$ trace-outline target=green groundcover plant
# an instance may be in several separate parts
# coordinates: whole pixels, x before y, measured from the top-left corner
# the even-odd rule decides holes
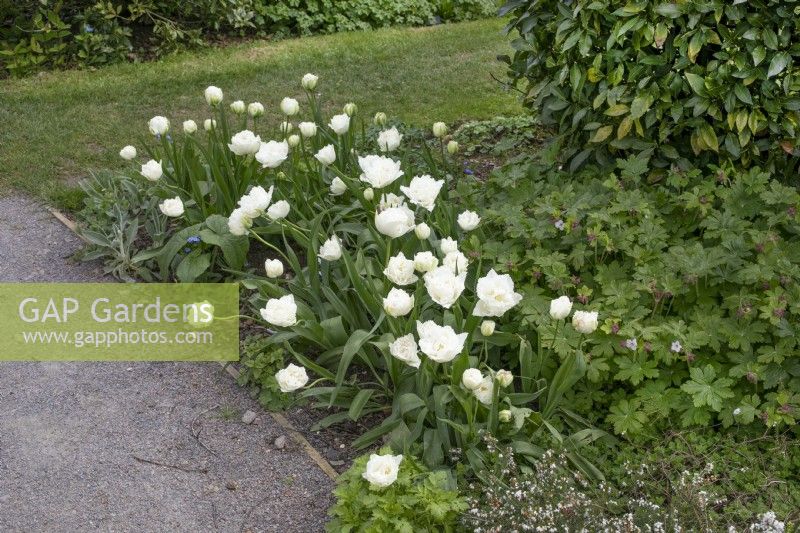
[[[668,419],[685,426],[765,424],[768,428],[795,424],[800,412],[800,350],[797,331],[800,290],[800,193],[758,168],[738,172],[729,167],[711,167],[706,170],[671,168],[658,186],[647,185],[648,158],[634,157],[617,161],[616,170],[602,174],[590,169],[573,176],[545,164],[513,163],[494,173],[479,189],[487,200],[484,218],[497,232],[482,245],[483,258],[510,274],[523,293],[517,332],[530,338],[547,324],[541,320],[553,290],[602,312],[601,330],[607,334],[586,352],[587,378],[569,393],[569,405],[594,421],[603,419],[620,434],[654,433]],[[564,356],[571,353],[569,347],[556,342],[553,349]]]
[[[538,113],[543,123],[556,125],[572,170],[587,162],[607,163],[630,154],[651,155],[654,168],[661,169],[678,160],[687,158],[695,162],[739,162],[745,165],[755,162],[780,168],[787,178],[793,175],[800,149],[798,71],[800,6],[793,0],[728,1],[714,0],[705,2],[576,0],[572,3],[552,0],[510,0],[500,11],[513,16],[508,28],[518,31],[513,58],[507,58],[513,80],[523,80],[526,104]]]

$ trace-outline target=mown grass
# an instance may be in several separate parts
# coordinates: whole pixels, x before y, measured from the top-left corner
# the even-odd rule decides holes
[[[352,100],[367,114],[380,110],[412,124],[423,125],[439,120],[451,122],[518,112],[516,97],[503,91],[492,75],[503,77],[503,66],[495,58],[509,49],[508,38],[501,34],[502,22],[497,19],[425,28],[401,28],[270,42],[263,41],[195,53],[178,55],[156,63],[116,65],[95,71],[54,72],[19,80],[3,80],[0,85],[0,193],[13,188],[51,198],[94,169],[121,167],[118,150],[124,144],[136,143],[146,131],[146,121],[155,114],[164,114],[179,128],[182,121],[190,117],[201,123],[208,113],[202,90],[211,83],[224,89],[227,102],[238,99],[263,102],[270,117],[277,118],[276,108],[282,96],[301,96],[299,81],[304,72],[312,72],[320,75],[319,91],[332,108]]]

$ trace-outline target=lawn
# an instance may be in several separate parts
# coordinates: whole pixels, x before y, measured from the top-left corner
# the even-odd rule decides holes
[[[413,124],[429,124],[438,119],[449,122],[514,113],[519,109],[515,96],[502,90],[491,74],[501,77],[504,69],[495,56],[509,51],[508,38],[502,34],[502,20],[488,20],[423,28],[400,28],[271,42],[259,41],[225,48],[178,55],[157,63],[116,65],[96,71],[75,71],[48,73],[20,80],[5,80],[0,83],[0,167],[0,193],[14,187],[46,198],[73,184],[90,170],[122,166],[117,154],[120,147],[137,141],[146,130],[146,121],[155,114],[167,115],[175,126],[189,117],[202,122],[208,111],[201,92],[211,83],[224,89],[227,100],[262,101],[273,119],[281,97],[301,95],[299,80],[306,71],[321,76],[320,91],[324,100],[337,107],[351,100],[368,114],[380,110]]]

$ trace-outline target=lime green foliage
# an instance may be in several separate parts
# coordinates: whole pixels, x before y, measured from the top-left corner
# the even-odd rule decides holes
[[[328,525],[328,531],[339,533],[353,532],[380,533],[391,531],[411,533],[422,531],[450,532],[455,530],[458,517],[466,508],[466,504],[454,488],[448,471],[430,471],[419,461],[411,455],[405,455],[400,465],[397,480],[387,488],[372,487],[362,476],[369,457],[365,455],[355,460],[353,465],[339,477],[334,494],[336,502],[329,512],[333,519]]]
[[[510,0],[502,11],[513,15],[511,26],[521,34],[514,44],[516,52],[509,61],[511,78],[524,81],[527,105],[538,112],[544,124],[557,124],[573,169],[586,161],[613,162],[613,158],[633,154],[653,155],[653,165],[662,166],[681,158],[711,162],[737,161],[796,165],[785,153],[798,156],[800,96],[798,32],[800,8],[793,0],[674,2],[642,0],[625,3],[602,0],[577,0],[571,4],[555,0]]]
[[[490,74],[502,72],[502,66],[493,61],[509,44],[500,33],[501,21],[489,20],[418,29],[394,29],[291,40],[274,43],[258,42],[195,54],[175,55],[158,63],[118,65],[95,72],[60,72],[34,78],[0,81],[0,119],[5,126],[0,131],[0,189],[14,186],[43,195],[49,194],[54,181],[85,176],[87,168],[123,168],[118,152],[123,145],[136,144],[147,132],[147,120],[156,114],[166,115],[177,129],[183,120],[191,118],[200,123],[210,115],[201,91],[211,83],[248,102],[262,101],[275,125],[278,119],[277,106],[283,96],[301,96],[298,80],[309,70],[327,81],[323,96],[334,110],[351,100],[364,109],[381,110],[404,121],[429,128],[432,122],[484,118],[513,112],[519,108],[514,96],[500,92]]]
[[[267,410],[276,411],[285,409],[295,398],[289,394],[281,392],[274,374],[285,366],[283,347],[268,344],[266,337],[254,335],[248,337],[242,342],[240,352],[240,376],[237,382],[243,386],[256,386],[259,390],[259,401]]]
[[[499,231],[482,245],[483,257],[511,273],[526,294],[512,327],[535,342],[535,327],[552,336],[552,324],[547,311],[552,294],[566,294],[580,307],[600,311],[601,330],[590,339],[593,346],[586,349],[586,376],[564,401],[591,419],[603,418],[620,434],[652,433],[669,419],[680,426],[765,424],[770,427],[796,423],[800,415],[800,349],[797,326],[800,313],[800,193],[756,168],[743,172],[719,168],[668,171],[659,185],[647,184],[648,159],[632,158],[617,161],[617,170],[608,174],[589,169],[574,176],[531,163],[509,165],[476,187],[487,200],[485,219]],[[555,342],[555,350],[564,357],[572,353],[573,345]],[[543,370],[545,377],[556,369]]]
[[[286,0],[278,1],[256,0],[204,0],[189,2],[166,0],[105,1],[83,0],[68,2],[42,0],[35,2],[3,3],[0,14],[5,23],[0,32],[0,54],[3,70],[15,76],[30,74],[46,68],[69,66],[87,67],[164,55],[175,51],[204,45],[209,41],[226,37],[306,35],[344,31],[366,30],[398,25],[424,25],[446,20],[458,21],[490,16],[496,11],[494,0],[441,1],[427,0]]]

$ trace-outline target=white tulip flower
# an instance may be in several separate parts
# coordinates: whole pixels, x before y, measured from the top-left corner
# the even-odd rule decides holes
[[[368,201],[372,201],[374,198],[374,191],[371,187],[367,187],[363,192],[364,199]]]
[[[318,252],[319,257],[327,261],[335,261],[341,258],[342,252],[341,244],[339,238],[335,235],[333,235],[321,246]]]
[[[551,300],[549,313],[551,317],[556,320],[562,320],[569,316],[572,308],[572,302],[568,296],[564,295],[556,299]]]
[[[146,164],[141,165],[141,169],[140,173],[147,179],[150,181],[156,181],[160,179],[163,175],[163,171],[161,161],[149,160]]]
[[[267,211],[267,216],[273,221],[285,218],[290,211],[290,204],[285,200],[281,200],[271,205]]]
[[[381,126],[385,126],[388,120],[388,118],[386,114],[382,112],[377,112],[374,117],[373,121],[375,125]]]
[[[433,179],[430,175],[414,176],[408,186],[400,186],[400,190],[406,195],[412,204],[422,207],[430,212],[434,209],[436,200],[445,181]]]
[[[386,314],[395,318],[407,315],[413,309],[415,301],[414,296],[399,288],[392,288],[383,300],[383,307]]]
[[[281,100],[280,107],[281,111],[287,116],[294,116],[299,112],[300,108],[299,103],[296,99],[286,97]]]
[[[392,183],[404,174],[400,167],[400,162],[386,157],[375,155],[368,155],[357,159],[362,172],[360,176],[360,180],[367,183],[375,189],[380,189]]]
[[[437,138],[443,137],[447,134],[448,130],[447,125],[443,122],[437,122],[433,124],[432,129],[433,135]]]
[[[397,478],[399,469],[403,456],[401,455],[385,455],[371,454],[362,477],[375,487],[384,488],[389,486],[395,482]]]
[[[460,146],[459,148],[459,143],[453,140],[452,140],[448,142],[447,146],[447,150],[449,154],[453,155],[457,153],[458,153]]]
[[[465,286],[466,273],[462,273],[457,275],[449,268],[445,266],[440,266],[431,271],[426,273],[423,278],[428,295],[438,304],[443,307],[449,309],[458,299],[464,290]]]
[[[462,377],[462,385],[469,390],[473,390],[477,388],[481,383],[484,377],[482,373],[479,369],[475,368],[468,368],[463,372]]]
[[[345,182],[337,176],[333,178],[329,187],[330,193],[333,196],[340,196],[344,194],[347,190],[347,186]]]
[[[378,136],[378,144],[382,152],[390,152],[396,150],[402,141],[403,135],[399,133],[396,127],[391,128],[380,132]]]
[[[271,140],[268,142],[262,143],[256,153],[255,157],[258,162],[261,163],[263,168],[276,168],[282,164],[288,157],[289,149],[289,145],[287,141],[277,141]]]
[[[297,308],[293,295],[290,294],[282,297],[270,299],[266,302],[266,306],[260,312],[264,320],[273,325],[281,327],[289,327],[294,326],[297,322],[296,312]]]
[[[466,231],[470,231],[475,229],[479,224],[481,219],[478,214],[472,211],[467,210],[463,212],[458,216],[457,221],[462,230]]]
[[[317,84],[319,78],[315,75],[310,73],[306,73],[302,78],[301,82],[301,86],[305,89],[309,91],[313,91]]]
[[[307,138],[314,137],[317,132],[317,126],[314,122],[310,122],[306,121],[307,122],[300,122],[298,126],[302,136]]]
[[[451,326],[440,326],[431,320],[424,322],[417,321],[417,329],[419,336],[419,346],[421,351],[433,361],[440,363],[444,363],[452,361],[458,354],[462,352],[467,337],[467,333],[456,333]]]
[[[242,208],[236,208],[228,218],[228,227],[231,234],[235,236],[244,236],[252,225],[252,218],[247,215]]]
[[[503,409],[505,410],[500,410],[498,413],[498,420],[503,423],[507,423],[511,421],[512,415],[511,411],[507,409]]]
[[[165,134],[169,131],[170,124],[169,120],[165,117],[161,116],[155,116],[151,118],[148,124],[149,129],[152,135],[156,136],[160,136]]]
[[[458,243],[453,239],[449,237],[445,237],[440,241],[439,245],[441,252],[445,255],[453,252],[458,251]]]
[[[390,354],[397,359],[414,368],[420,368],[421,361],[418,355],[418,347],[413,335],[410,333],[406,335],[398,338],[389,345]]]
[[[205,89],[204,95],[208,105],[215,106],[220,103],[223,99],[223,93],[221,89],[214,86],[210,86]]]
[[[419,240],[423,240],[427,239],[430,235],[431,231],[429,226],[423,222],[418,224],[415,228],[415,234]]]
[[[182,125],[184,133],[189,134],[189,135],[193,134],[197,131],[198,127],[197,123],[193,120],[189,119],[191,120],[188,120],[184,121]]]
[[[430,251],[423,251],[415,254],[414,259],[414,267],[416,271],[423,273],[429,272],[435,269],[439,266],[438,258]]]
[[[216,120],[212,119],[205,119],[204,124],[204,130],[207,131],[211,131],[211,130],[216,128]]]
[[[305,367],[289,364],[286,368],[279,370],[275,375],[276,380],[278,383],[281,391],[285,393],[292,392],[305,386],[309,380]]]
[[[127,145],[121,149],[119,153],[120,157],[126,160],[134,160],[137,156],[137,151],[135,147],[131,145]]]
[[[295,134],[288,136],[287,141],[289,147],[293,148],[297,147],[300,143],[300,136]]]
[[[479,279],[477,283],[476,293],[479,299],[473,311],[473,315],[482,317],[489,316],[501,316],[507,311],[519,303],[522,299],[522,294],[514,292],[514,283],[510,276],[506,274],[502,275],[497,274],[492,268],[487,275]]]
[[[454,274],[466,273],[468,266],[468,259],[463,253],[459,251],[447,253],[443,260],[443,265],[451,269]]]
[[[496,323],[491,320],[485,320],[481,322],[480,328],[481,334],[486,337],[492,336],[495,331]]]
[[[404,203],[399,206],[390,208],[376,212],[374,221],[377,230],[382,234],[392,238],[397,238],[415,229],[416,226],[414,218],[414,213]]]
[[[586,334],[591,334],[598,328],[598,312],[579,311],[575,311],[572,318],[572,325],[579,333]]]
[[[333,145],[329,144],[324,147],[317,152],[314,157],[322,164],[326,166],[330,165],[334,163],[336,159],[336,154],[335,149]]]
[[[276,278],[280,276],[284,273],[284,267],[282,262],[278,259],[267,259],[264,264],[265,270],[267,277],[272,278]]]
[[[415,283],[418,279],[414,272],[414,260],[406,258],[402,251],[390,258],[386,267],[383,272],[390,281],[397,285],[403,286]]]
[[[256,218],[264,213],[270,205],[274,190],[274,185],[267,190],[260,186],[253,186],[250,191],[239,200],[239,204],[251,218]]]
[[[332,117],[328,125],[335,133],[339,135],[343,135],[348,132],[350,124],[350,116],[346,114],[339,114]]]
[[[479,385],[479,386],[472,390],[474,395],[483,405],[491,405],[493,400],[494,386],[494,381],[491,376],[485,376]]]
[[[262,145],[260,137],[256,135],[250,130],[244,130],[235,134],[228,145],[229,149],[235,154],[241,156],[255,154]]]
[[[241,100],[236,100],[230,104],[230,110],[236,114],[244,114],[247,108],[245,103]]]
[[[247,105],[247,109],[248,113],[251,117],[256,118],[261,116],[265,114],[265,109],[263,105],[259,102],[253,102]]]
[[[513,382],[513,375],[510,371],[501,369],[496,372],[495,377],[496,381],[500,384],[500,386],[504,388],[510,386]]]
[[[161,212],[165,215],[169,217],[178,217],[184,214],[184,205],[180,197],[176,196],[175,198],[166,199],[162,202],[158,206]]]
[[[351,117],[356,114],[358,109],[355,103],[350,102],[350,103],[345,104],[343,107],[343,113],[350,117]]]

